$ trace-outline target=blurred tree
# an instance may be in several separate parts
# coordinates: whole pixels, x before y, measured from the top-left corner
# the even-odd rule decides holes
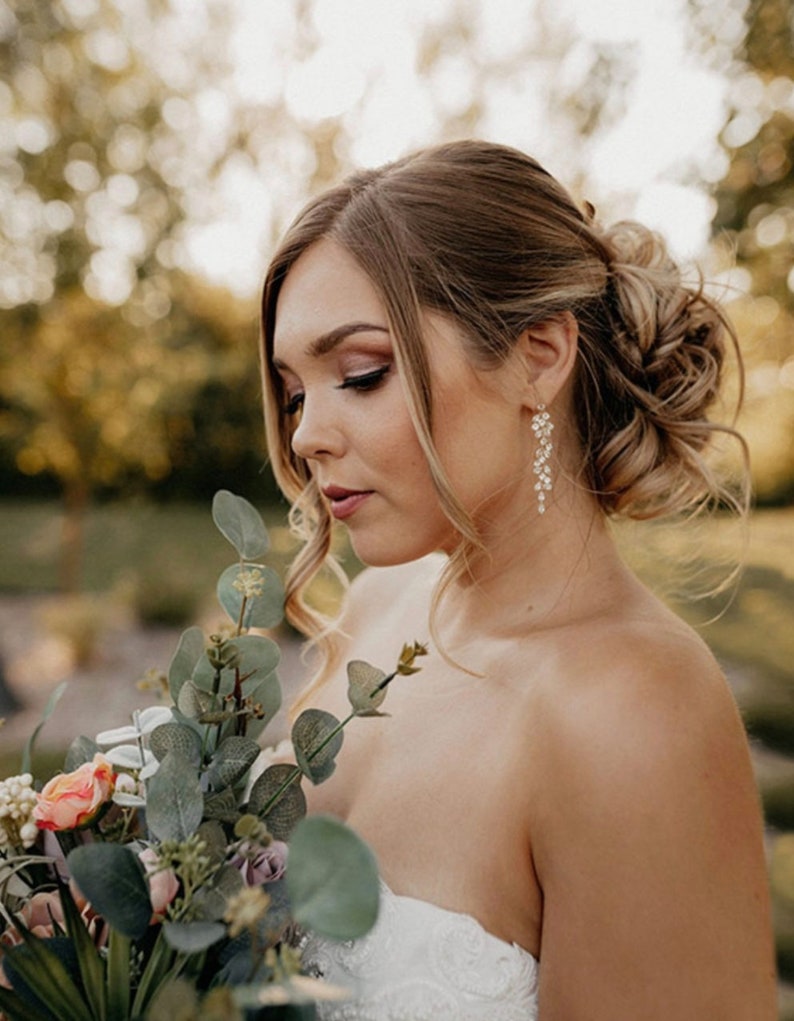
[[[388,123],[389,102],[404,103],[403,95],[385,98],[366,85],[343,112],[301,96],[297,84],[339,67],[351,43],[326,36],[328,7],[310,0],[287,0],[261,24],[257,69],[266,92],[248,96],[236,72],[232,29],[237,10],[229,0],[190,5],[167,0],[0,0],[0,307],[3,341],[0,351],[0,447],[26,477],[55,476],[66,507],[63,584],[74,588],[79,578],[81,519],[91,495],[139,483],[159,492],[207,492],[230,470],[252,476],[262,462],[253,308],[218,290],[207,289],[183,273],[198,242],[228,256],[229,281],[259,253],[235,251],[223,232],[224,202],[255,191],[256,210],[244,207],[265,245],[274,239],[307,196],[330,183],[363,158],[360,143]],[[583,44],[543,0],[521,14],[513,31],[494,36],[494,19],[479,2],[453,0],[444,13],[409,31],[420,94],[431,112],[423,130],[400,146],[488,132],[494,110],[509,102],[519,110],[515,143],[529,144],[538,131],[537,105],[548,106],[555,123],[545,154],[555,154],[569,179],[583,181],[584,143],[618,117],[633,65],[621,51]]]
[[[734,0],[726,5],[722,0],[688,0],[701,45],[730,73],[729,114],[721,137],[728,163],[715,191],[716,206],[713,224],[715,239],[726,265],[734,260],[744,275],[739,277],[748,293],[736,302],[733,309],[748,365],[747,409],[742,425],[753,447],[756,486],[760,499],[780,501],[794,499],[794,7],[791,0]]]
[[[0,439],[13,451],[17,468],[26,475],[49,473],[57,478],[65,500],[63,585],[73,589],[78,583],[82,515],[92,492],[136,474],[154,482],[171,472],[168,428],[162,411],[176,416],[206,382],[208,353],[185,322],[196,296],[173,269],[179,264],[191,188],[215,172],[225,152],[195,142],[203,97],[195,82],[217,77],[225,4],[199,4],[188,19],[178,17],[167,0],[148,0],[135,4],[99,0],[0,0],[0,61],[6,79],[0,83],[0,297],[3,343],[0,352]]]

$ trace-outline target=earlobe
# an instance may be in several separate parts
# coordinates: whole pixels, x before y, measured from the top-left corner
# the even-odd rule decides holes
[[[521,335],[517,346],[523,360],[526,385],[526,404],[533,408],[541,404],[550,405],[569,378],[574,368],[578,347],[578,322],[571,312],[565,311],[526,329]]]

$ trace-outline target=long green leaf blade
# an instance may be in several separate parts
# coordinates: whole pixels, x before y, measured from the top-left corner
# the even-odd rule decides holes
[[[25,773],[31,772],[31,767],[32,753],[35,742],[41,730],[52,715],[60,699],[63,695],[67,687],[67,682],[63,681],[52,692],[48,700],[42,713],[40,721],[31,734],[24,747],[22,761],[22,772]]]
[[[20,977],[51,1010],[60,1021],[95,1021],[86,1005],[80,992],[59,957],[47,948],[45,941],[33,935],[18,919],[16,925],[29,951],[28,955],[14,954],[13,964]]]
[[[0,987],[0,1010],[8,1017],[9,1021],[42,1021],[40,1013],[29,1006],[16,994]]]
[[[130,996],[130,960],[131,940],[116,930],[111,929],[108,948],[107,971],[107,1021],[127,1021],[129,1016]]]
[[[99,1021],[105,1021],[106,1009],[105,968],[83,919],[68,888],[64,884],[59,891],[67,934],[74,945],[84,991],[94,1017]]]

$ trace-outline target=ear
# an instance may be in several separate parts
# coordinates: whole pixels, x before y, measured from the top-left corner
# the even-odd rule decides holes
[[[571,312],[565,311],[526,329],[519,338],[516,349],[522,359],[525,384],[525,403],[534,409],[540,404],[550,405],[569,379],[574,367],[578,349],[578,322]]]

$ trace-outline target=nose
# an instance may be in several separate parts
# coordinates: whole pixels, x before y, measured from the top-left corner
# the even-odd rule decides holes
[[[317,459],[325,456],[338,457],[342,453],[344,445],[343,435],[327,409],[323,409],[320,400],[316,398],[310,399],[305,396],[299,422],[292,435],[291,443],[293,452],[305,460]]]

